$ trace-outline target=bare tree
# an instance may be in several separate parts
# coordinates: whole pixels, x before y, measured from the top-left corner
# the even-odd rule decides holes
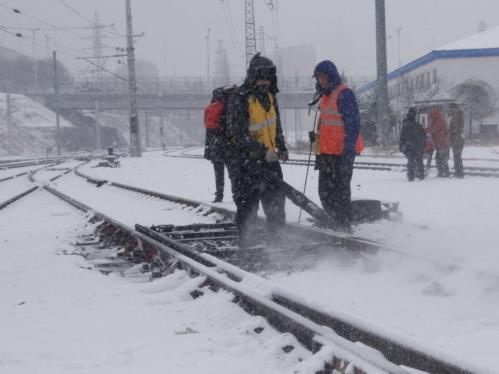
[[[458,85],[452,89],[452,93],[457,100],[463,103],[465,117],[468,119],[469,137],[472,137],[473,133],[473,120],[479,121],[488,116],[496,112],[496,107],[495,106],[497,99],[492,88],[486,82],[470,79]]]

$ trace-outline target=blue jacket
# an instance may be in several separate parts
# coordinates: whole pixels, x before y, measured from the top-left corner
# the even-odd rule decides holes
[[[355,155],[355,147],[360,130],[361,123],[359,110],[354,92],[348,88],[340,93],[338,100],[338,108],[343,118],[345,125],[344,154]],[[314,70],[314,76],[317,80],[319,73],[327,74],[329,76],[331,84],[328,88],[324,89],[320,88],[323,95],[329,95],[337,86],[341,84],[341,78],[334,63],[328,60],[324,60],[317,65]]]

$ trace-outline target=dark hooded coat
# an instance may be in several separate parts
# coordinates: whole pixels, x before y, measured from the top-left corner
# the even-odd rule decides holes
[[[248,100],[250,96],[255,95],[264,107],[269,104],[267,95],[259,92],[255,86],[255,83],[258,78],[259,70],[263,68],[274,69],[274,73],[271,77],[271,82],[268,90],[274,98],[274,105],[277,116],[277,129],[275,143],[279,152],[286,152],[287,150],[283,134],[278,105],[276,95],[278,91],[277,84],[277,77],[275,73],[275,67],[271,60],[258,54],[253,57],[248,68],[246,78],[243,84],[237,88],[230,100],[228,114],[229,137],[230,145],[235,148],[239,157],[263,160],[267,150],[266,146],[255,140],[249,136],[249,121]]]
[[[424,152],[426,144],[426,132],[423,127],[420,123],[416,121],[416,112],[413,110],[409,110],[408,116],[404,119],[403,124],[401,131],[399,144],[399,148],[402,153],[407,156],[415,155],[422,155]]]

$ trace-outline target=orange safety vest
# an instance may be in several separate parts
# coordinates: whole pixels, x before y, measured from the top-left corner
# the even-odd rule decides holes
[[[342,116],[338,109],[338,98],[341,92],[348,88],[348,86],[340,83],[330,95],[321,97],[320,108],[320,116],[319,131],[320,135],[319,142],[319,146],[320,154],[327,154],[342,155],[344,148],[345,124]],[[358,155],[364,148],[364,146],[362,137],[359,132],[355,148],[355,151]]]

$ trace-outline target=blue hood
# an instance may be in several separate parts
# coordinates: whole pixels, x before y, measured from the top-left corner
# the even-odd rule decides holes
[[[329,76],[331,84],[331,88],[333,88],[338,85],[341,84],[341,78],[337,68],[333,62],[329,60],[324,60],[317,64],[314,70],[314,74],[313,76],[317,79],[318,75],[321,73],[326,74]]]

